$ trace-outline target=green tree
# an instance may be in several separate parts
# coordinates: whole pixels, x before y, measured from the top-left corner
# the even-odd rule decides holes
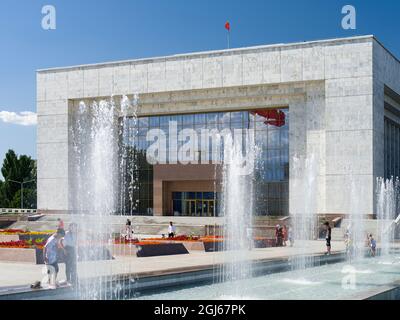
[[[36,189],[28,188],[24,187],[23,196],[23,207],[26,209],[36,209],[36,201],[37,197],[36,193]],[[21,190],[18,190],[11,201],[9,205],[9,207],[14,208],[20,208],[21,204]]]
[[[4,208],[8,207],[9,203],[8,204],[7,198],[5,194],[5,184],[4,182],[0,180],[0,207],[4,207]]]
[[[24,155],[19,156],[12,150],[10,150],[6,153],[1,172],[5,180],[0,183],[0,207],[8,208],[13,207],[19,208],[21,195],[20,184],[13,182],[9,180],[20,181],[25,181],[36,180],[36,163],[31,157]],[[36,208],[36,182],[24,184],[24,208]]]

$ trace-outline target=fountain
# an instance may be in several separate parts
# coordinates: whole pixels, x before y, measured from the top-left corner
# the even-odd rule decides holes
[[[254,168],[257,151],[254,142],[254,132],[246,132],[245,140],[242,139],[242,130],[234,129],[234,135],[227,133],[224,137],[223,179],[222,194],[222,201],[221,206],[224,213],[224,229],[223,233],[224,243],[224,264],[221,271],[221,279],[226,285],[222,294],[225,298],[230,297],[242,297],[247,294],[246,289],[242,287],[238,281],[252,276],[252,269],[251,262],[248,260],[253,240],[252,229],[253,201],[253,190]]]
[[[89,106],[82,101],[73,116],[74,125],[71,132],[73,147],[71,169],[72,196],[70,200],[73,213],[72,221],[78,223],[80,231],[80,243],[84,245],[84,249],[80,254],[87,260],[100,260],[96,269],[83,267],[80,271],[80,277],[91,281],[82,281],[76,289],[76,296],[81,299],[128,299],[133,297],[131,291],[127,290],[127,279],[114,275],[110,261],[104,260],[105,249],[111,251],[112,227],[112,216],[118,213],[132,215],[136,208],[135,194],[138,186],[136,174],[137,164],[135,157],[134,140],[137,133],[137,123],[138,99],[135,95],[132,101],[126,97],[122,98],[120,105],[115,104],[112,97],[109,101],[94,102]],[[275,295],[270,289],[268,294],[264,292],[271,280],[276,291],[286,287],[322,287],[321,292],[330,291],[324,289],[326,279],[324,275],[324,266],[317,270],[321,274],[306,274],[305,269],[315,267],[314,257],[309,254],[311,244],[317,237],[318,160],[314,154],[304,157],[294,157],[291,162],[291,205],[290,210],[296,255],[291,260],[290,269],[283,279],[276,276],[254,276],[252,264],[249,260],[253,242],[252,219],[254,209],[254,182],[258,153],[252,130],[247,131],[245,136],[241,130],[235,129],[234,133],[224,134],[221,210],[224,214],[224,238],[223,263],[218,272],[218,281],[213,283],[210,290],[218,298],[231,298],[242,299],[248,297],[270,297]],[[378,208],[379,238],[381,242],[382,254],[388,254],[390,245],[393,240],[393,221],[395,215],[399,181],[378,179]],[[365,237],[365,227],[362,216],[365,210],[361,195],[366,191],[352,179],[351,188],[350,224],[349,229],[356,248],[362,248]],[[123,262],[119,269],[119,273],[132,272],[127,263]],[[329,266],[328,271],[331,278],[336,279],[337,268]],[[361,249],[357,249],[353,255],[357,258],[361,258]]]
[[[393,177],[389,179],[379,178],[377,180],[377,208],[378,230],[379,235],[378,235],[381,251],[381,255],[386,256],[390,254],[391,243],[392,244],[394,240],[394,229],[395,225],[396,213],[398,213],[399,205],[399,185],[400,187],[399,179],[394,179]]]
[[[138,111],[138,95],[134,94],[132,102],[124,95],[121,101],[121,119],[119,127],[120,129],[120,155],[119,176],[120,190],[119,188],[120,213],[124,213],[132,216],[134,211],[137,207],[138,200],[134,198],[138,187],[138,178],[135,173],[138,169],[138,165],[136,157],[136,153],[134,147],[134,140],[138,133],[137,125],[138,119],[137,113]]]
[[[292,162],[292,171],[291,188],[290,190],[292,199],[290,212],[291,216],[291,223],[293,232],[294,244],[297,254],[292,260],[292,267],[296,270],[301,270],[314,265],[313,257],[307,255],[311,244],[311,240],[316,240],[317,208],[317,196],[318,192],[317,184],[318,168],[316,158],[313,154],[307,157],[293,157]]]
[[[351,176],[350,208],[349,223],[346,227],[346,235],[349,240],[349,247],[348,258],[352,261],[362,259],[365,255],[365,246],[366,238],[365,223],[364,213],[366,212],[365,201],[363,201],[363,196],[365,193],[364,187],[362,184],[356,185],[354,177],[355,176]]]
[[[115,298],[121,297],[123,290],[123,282],[115,280],[112,275],[110,262],[112,249],[112,217],[122,208],[126,208],[126,203],[130,203],[130,214],[134,207],[133,194],[135,181],[130,174],[134,171],[135,165],[132,161],[132,150],[128,149],[129,144],[127,140],[134,138],[135,132],[128,132],[125,126],[117,126],[119,119],[118,109],[112,97],[109,101],[103,100],[97,102],[95,101],[89,106],[82,101],[73,116],[74,124],[71,131],[73,150],[71,165],[74,175],[72,179],[72,198],[70,202],[73,215],[71,221],[77,223],[79,228],[78,240],[82,247],[79,252],[79,259],[86,261],[98,260],[100,268],[91,268],[87,265],[80,268],[79,273],[82,280],[76,288],[76,296],[80,299],[103,299],[111,295]],[[137,96],[135,96],[132,103],[125,95],[121,101],[120,108],[122,116],[122,122],[131,121],[126,115],[133,110],[133,121],[137,120]],[[121,190],[128,190],[128,192],[118,192]],[[125,197],[124,193],[128,195],[128,201]],[[130,176],[125,177],[125,172]],[[118,194],[124,194],[119,198]]]

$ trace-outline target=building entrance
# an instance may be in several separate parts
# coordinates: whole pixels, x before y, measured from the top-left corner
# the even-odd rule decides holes
[[[211,217],[216,215],[216,194],[213,192],[172,192],[173,204],[173,209],[174,215],[185,216]]]

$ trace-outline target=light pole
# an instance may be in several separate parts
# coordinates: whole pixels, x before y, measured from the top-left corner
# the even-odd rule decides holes
[[[23,209],[23,185],[27,183],[29,183],[35,181],[35,180],[24,181],[20,182],[22,181],[17,181],[9,179],[7,181],[16,183],[20,184],[21,188],[21,209]]]

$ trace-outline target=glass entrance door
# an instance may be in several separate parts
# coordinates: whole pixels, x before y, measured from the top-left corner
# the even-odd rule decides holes
[[[172,206],[174,215],[188,216],[207,217],[211,217],[216,215],[216,194],[212,192],[173,192]]]
[[[208,200],[208,216],[213,216],[215,215],[214,208],[215,201],[214,200],[210,200],[209,202]]]
[[[204,200],[203,203],[203,216],[207,216],[209,217],[214,216],[214,200]]]
[[[196,201],[194,200],[187,200],[189,201],[185,201],[186,205],[186,214],[189,216],[195,216],[196,214]]]

